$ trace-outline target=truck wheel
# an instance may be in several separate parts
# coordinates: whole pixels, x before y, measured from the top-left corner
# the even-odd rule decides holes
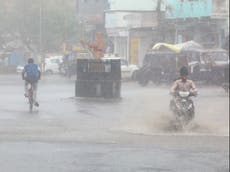
[[[137,78],[137,71],[133,71],[131,78],[131,79],[135,81]]]

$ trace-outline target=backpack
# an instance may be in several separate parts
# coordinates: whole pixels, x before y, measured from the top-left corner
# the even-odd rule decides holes
[[[39,70],[37,65],[35,64],[27,64],[25,67],[26,80],[29,82],[37,82],[38,80],[39,74]]]

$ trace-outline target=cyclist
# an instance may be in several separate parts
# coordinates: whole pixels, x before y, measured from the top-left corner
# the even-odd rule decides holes
[[[38,84],[38,80],[40,80],[41,74],[40,70],[38,66],[39,65],[34,64],[34,60],[33,58],[29,58],[28,60],[28,64],[24,66],[24,68],[22,74],[22,79],[25,80],[25,97],[28,97],[28,86],[30,82],[32,86],[34,91],[33,97],[34,103],[35,106],[39,106],[39,105],[36,99],[37,89]]]

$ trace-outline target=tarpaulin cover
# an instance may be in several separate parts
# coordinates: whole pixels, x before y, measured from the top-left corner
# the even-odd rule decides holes
[[[159,51],[170,50],[177,53],[184,51],[191,51],[203,49],[202,45],[201,45],[198,43],[194,41],[187,41],[189,42],[185,42],[180,44],[175,44],[159,43],[155,44],[152,49],[153,50]]]

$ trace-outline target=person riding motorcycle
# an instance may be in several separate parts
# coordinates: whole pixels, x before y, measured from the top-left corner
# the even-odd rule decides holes
[[[38,80],[40,80],[41,74],[40,70],[38,66],[39,65],[34,64],[34,60],[33,58],[29,58],[28,60],[28,64],[24,66],[24,68],[22,74],[22,79],[25,80],[25,84],[24,86],[25,92],[24,96],[27,97],[28,97],[28,85],[31,84],[33,88],[34,92],[33,96],[35,97],[33,97],[34,101],[34,105],[36,106],[40,106],[39,105],[36,99],[37,92]]]
[[[188,75],[188,71],[187,67],[183,66],[182,68],[181,66],[180,73],[180,78],[174,82],[170,90],[170,92],[173,96],[174,95],[179,91],[190,91],[190,93],[194,96],[198,95],[197,94],[197,89],[194,82],[191,80],[189,80],[187,79]]]
[[[180,70],[180,78],[174,82],[170,90],[170,92],[173,96],[173,98],[170,102],[170,108],[174,113],[175,114],[180,114],[180,116],[182,112],[180,108],[179,106],[178,108],[178,103],[181,104],[181,101],[180,92],[188,92],[189,94],[189,96],[197,96],[197,89],[194,82],[192,80],[188,80],[187,78],[188,74],[188,68],[183,66]],[[192,99],[188,99],[189,103],[189,104],[190,110],[185,110],[189,113],[188,114],[187,118],[188,117],[186,121],[187,124],[192,118],[193,120],[194,114],[194,105]],[[190,107],[190,105],[191,105],[193,106]]]

